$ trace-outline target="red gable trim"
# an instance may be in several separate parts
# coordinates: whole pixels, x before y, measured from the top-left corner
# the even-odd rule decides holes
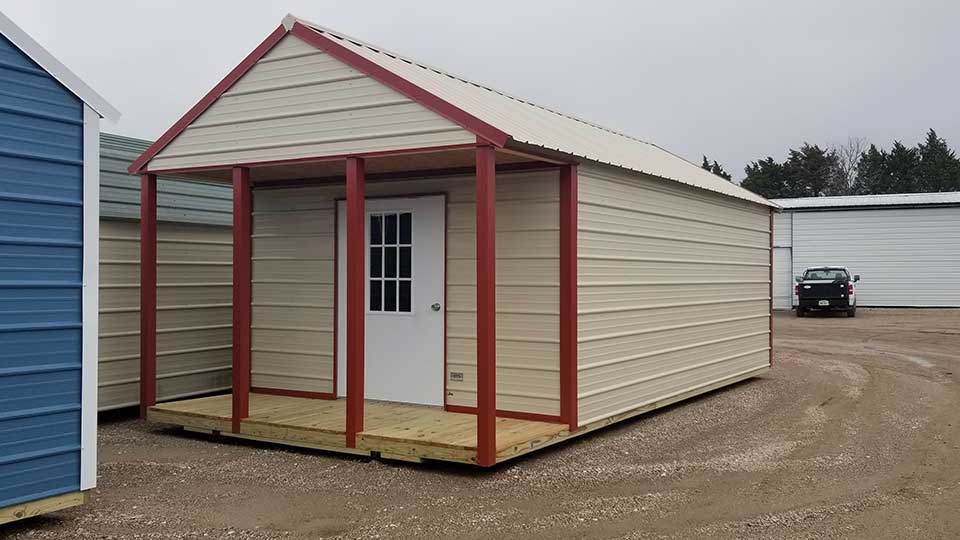
[[[459,125],[498,148],[504,147],[509,136],[502,131],[384,68],[297,21],[293,26],[290,33],[357,70],[413,100],[425,107]]]
[[[159,138],[138,158],[129,166],[128,173],[137,174],[152,159],[210,106],[272,48],[287,32],[282,24],[276,29],[253,51],[222,80]]]

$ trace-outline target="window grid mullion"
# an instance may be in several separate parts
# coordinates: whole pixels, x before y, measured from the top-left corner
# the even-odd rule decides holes
[[[378,283],[380,291],[379,306],[371,311],[386,312],[387,300],[387,283],[393,284],[393,312],[401,313],[401,281],[410,283],[408,295],[412,296],[412,234],[408,243],[401,243],[400,225],[402,216],[408,213],[393,212],[371,214],[371,221],[377,218],[380,242],[376,243],[372,242],[373,228],[372,226],[369,247],[379,249],[380,257],[380,272],[379,277],[369,276],[369,283]],[[401,248],[408,248],[411,268],[410,276],[401,277],[401,259],[400,254]],[[388,248],[394,249],[393,274],[391,278],[387,276],[386,252]],[[395,229],[394,233],[396,237],[391,240],[387,238],[387,226],[388,216],[393,218]],[[406,312],[412,312],[412,306],[408,305]],[[412,298],[407,301],[412,302]]]

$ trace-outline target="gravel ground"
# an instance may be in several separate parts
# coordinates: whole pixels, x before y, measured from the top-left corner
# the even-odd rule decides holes
[[[857,318],[777,315],[774,369],[766,375],[548,449],[488,471],[443,464],[403,465],[193,435],[115,414],[101,419],[99,485],[89,505],[0,527],[0,539],[141,539],[492,538],[713,539],[960,538],[960,391],[956,382],[960,369],[960,310],[859,310]]]

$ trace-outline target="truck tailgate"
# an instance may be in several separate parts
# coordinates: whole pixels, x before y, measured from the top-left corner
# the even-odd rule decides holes
[[[830,281],[822,282],[806,282],[801,285],[800,290],[800,296],[808,298],[828,299],[829,298],[840,298],[845,297],[846,289],[846,284],[842,282]]]

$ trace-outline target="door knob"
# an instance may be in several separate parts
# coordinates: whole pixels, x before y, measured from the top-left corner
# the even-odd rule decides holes
[[[431,309],[434,311],[440,311],[441,307],[441,304],[439,303],[435,303],[431,305]]]

